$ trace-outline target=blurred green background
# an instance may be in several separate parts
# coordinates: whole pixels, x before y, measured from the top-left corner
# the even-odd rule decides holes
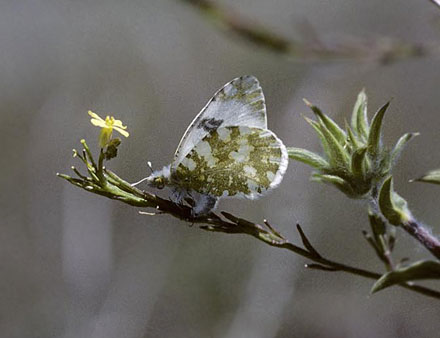
[[[369,94],[370,113],[392,97],[392,105],[385,119],[385,142],[392,144],[406,131],[422,132],[404,153],[397,168],[395,186],[418,217],[439,233],[438,187],[421,184],[407,184],[408,180],[440,166],[439,59],[433,56],[415,58],[384,65],[353,60],[333,62],[295,62],[219,31],[192,7],[182,1],[50,0],[1,0],[0,5],[0,106],[2,135],[0,269],[0,337],[34,337],[230,337],[436,337],[440,329],[440,309],[438,301],[395,287],[372,296],[368,293],[373,281],[340,273],[304,270],[305,259],[265,245],[249,237],[208,233],[165,215],[151,217],[139,215],[136,209],[80,190],[55,177],[55,172],[68,172],[76,160],[71,157],[71,148],[80,148],[81,137],[96,146],[98,130],[89,123],[88,109],[103,115],[111,112],[129,126],[130,137],[123,140],[118,158],[108,165],[122,177],[134,182],[148,174],[147,159],[156,169],[168,164],[187,125],[220,86],[239,75],[252,74],[258,77],[266,96],[269,126],[287,145],[319,150],[316,137],[301,115],[312,116],[301,100],[305,96],[340,123],[349,118],[356,95],[364,86]],[[383,268],[360,232],[369,227],[363,202],[349,200],[334,188],[309,182],[310,168],[291,161],[281,187],[259,201],[223,201],[219,208],[255,221],[266,218],[291,240],[300,243],[293,226],[298,220],[319,251],[331,259],[382,272]],[[298,25],[309,22],[324,41],[375,39],[386,36],[420,43],[439,42],[440,10],[427,0],[414,2],[382,1],[218,0],[218,4],[232,9],[289,38],[298,38]],[[430,256],[404,233],[399,232],[395,257],[421,258]]]

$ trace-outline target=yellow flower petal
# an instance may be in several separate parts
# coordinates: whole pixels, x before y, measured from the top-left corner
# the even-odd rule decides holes
[[[116,118],[113,122],[113,126],[118,127],[122,129],[126,129],[127,128],[125,125],[124,127],[121,120],[116,120]]]
[[[94,111],[89,110],[88,113],[92,118],[99,120],[104,121],[100,116],[93,112]]]
[[[90,120],[93,125],[99,127],[105,128],[108,127],[104,121],[102,120],[98,120],[93,118]]]
[[[129,136],[129,133],[123,129],[119,127],[114,126],[113,129],[114,129],[124,136],[127,137]]]
[[[123,125],[121,120],[117,120],[112,116],[106,116],[104,120],[97,114],[89,110],[88,114],[92,117],[91,122],[94,126],[101,127],[101,132],[99,137],[99,141],[101,148],[105,147],[111,139],[113,128],[124,136],[128,138],[129,134],[125,129],[128,127]]]

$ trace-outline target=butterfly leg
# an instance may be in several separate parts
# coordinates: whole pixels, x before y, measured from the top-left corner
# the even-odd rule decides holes
[[[209,213],[215,209],[218,201],[218,198],[214,196],[210,195],[203,194],[197,193],[192,193],[192,197],[194,202],[194,205],[192,209],[192,215],[195,217],[208,214]]]
[[[172,188],[172,191],[169,197],[171,201],[177,204],[182,204],[182,203],[184,199],[188,194],[186,190],[184,189],[176,188]]]

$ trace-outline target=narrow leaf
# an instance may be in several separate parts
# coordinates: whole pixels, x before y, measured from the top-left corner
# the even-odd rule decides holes
[[[362,231],[364,237],[374,250],[377,256],[383,261],[384,259],[383,251],[381,247],[378,246],[378,243],[376,243],[372,236],[365,231]]]
[[[393,165],[396,161],[402,152],[408,142],[414,137],[419,135],[419,133],[407,133],[402,136],[401,136],[391,152],[391,165]]]
[[[238,226],[242,226],[240,227],[258,230],[262,230],[261,226],[259,226],[259,225],[246,220],[235,216],[227,212],[223,211],[220,213],[226,218],[237,225]]]
[[[308,268],[317,270],[326,271],[340,271],[337,269],[332,267],[328,267],[320,264],[312,263],[310,264],[306,264],[305,267]]]
[[[380,142],[381,134],[381,129],[384,115],[390,103],[388,102],[377,111],[372,120],[371,126],[368,138],[368,145],[369,147],[368,152],[373,156],[375,156],[379,151]]]
[[[346,141],[346,135],[343,129],[342,129],[329,117],[325,114],[317,107],[305,99],[303,100],[306,104],[315,114],[322,122],[338,141],[341,145],[344,145]]]
[[[286,150],[288,150],[288,154],[290,158],[304,163],[313,167],[317,169],[325,169],[329,167],[328,163],[324,158],[317,154],[312,152],[305,149],[298,148],[292,147],[290,147]]]
[[[304,117],[307,122],[313,127],[319,138],[321,142],[321,147],[322,145],[323,150],[328,157],[330,157],[331,153],[330,153],[328,144],[326,139],[323,134],[321,125],[315,121],[312,120],[306,117]]]
[[[378,248],[381,255],[380,256],[381,259],[385,259],[383,254],[387,248],[387,245],[385,237],[386,231],[386,226],[385,222],[379,214],[370,209],[369,208],[368,214],[369,220],[375,243]]]
[[[270,224],[265,218],[264,223],[271,232],[277,236],[277,237],[281,238],[285,239],[284,238],[277,230],[273,228],[271,224]]]
[[[322,257],[312,245],[303,231],[300,225],[298,223],[296,226],[299,233],[301,237],[302,242],[305,248],[311,253],[317,257]]]
[[[329,130],[325,125],[321,125],[321,131],[326,140],[328,147],[329,157],[329,161],[330,165],[339,168],[345,168],[349,169],[350,161],[349,155],[343,144],[340,144],[336,138]]]
[[[223,211],[220,213],[226,218],[234,223],[238,223],[240,219],[237,217],[227,212]]]
[[[440,279],[440,262],[434,261],[420,261],[415,263],[410,266],[389,272],[383,275],[373,286],[371,292],[374,293],[381,290],[396,284],[404,283],[409,281],[427,279]]]
[[[438,169],[430,171],[423,176],[419,178],[414,180],[414,181],[421,182],[437,184],[440,184],[440,169]]]
[[[377,236],[381,236],[385,235],[386,231],[386,225],[384,221],[380,215],[376,213],[371,210],[369,210],[368,215],[371,228],[377,242]]]
[[[367,148],[359,148],[352,154],[351,163],[351,170],[355,177],[364,178],[365,176],[364,165],[363,165],[366,153],[367,152]]]
[[[348,139],[354,149],[360,148],[359,147],[359,141],[346,121],[346,130],[348,137]]]
[[[349,196],[355,196],[354,192],[349,183],[342,178],[338,176],[332,175],[328,175],[318,174],[316,173],[312,175],[312,180],[314,181],[321,182],[334,185],[335,186],[344,193]]]
[[[363,89],[358,95],[357,100],[354,106],[351,122],[353,130],[362,138],[366,140],[368,136],[368,129],[367,104],[367,98],[366,94]]]
[[[411,219],[411,214],[407,206],[407,202],[393,190],[393,186],[392,175],[384,181],[379,193],[379,206],[382,213],[389,222],[393,225],[400,225],[405,222]]]

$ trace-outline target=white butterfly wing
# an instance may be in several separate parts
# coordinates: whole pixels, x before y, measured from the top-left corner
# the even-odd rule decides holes
[[[193,190],[199,193],[216,197],[243,197],[255,199],[260,197],[280,184],[288,165],[288,156],[286,147],[280,139],[271,131],[266,129],[233,126],[229,127],[221,127],[206,135],[204,139],[197,144],[177,167],[173,178],[180,183],[182,187],[188,190]]]
[[[210,132],[220,127],[235,126],[240,126],[253,127],[263,129],[267,129],[267,121],[265,101],[263,93],[258,80],[253,76],[242,76],[231,81],[215,93],[211,99],[191,123],[184,134],[177,148],[171,168],[173,171],[185,157],[193,148],[198,143]]]

